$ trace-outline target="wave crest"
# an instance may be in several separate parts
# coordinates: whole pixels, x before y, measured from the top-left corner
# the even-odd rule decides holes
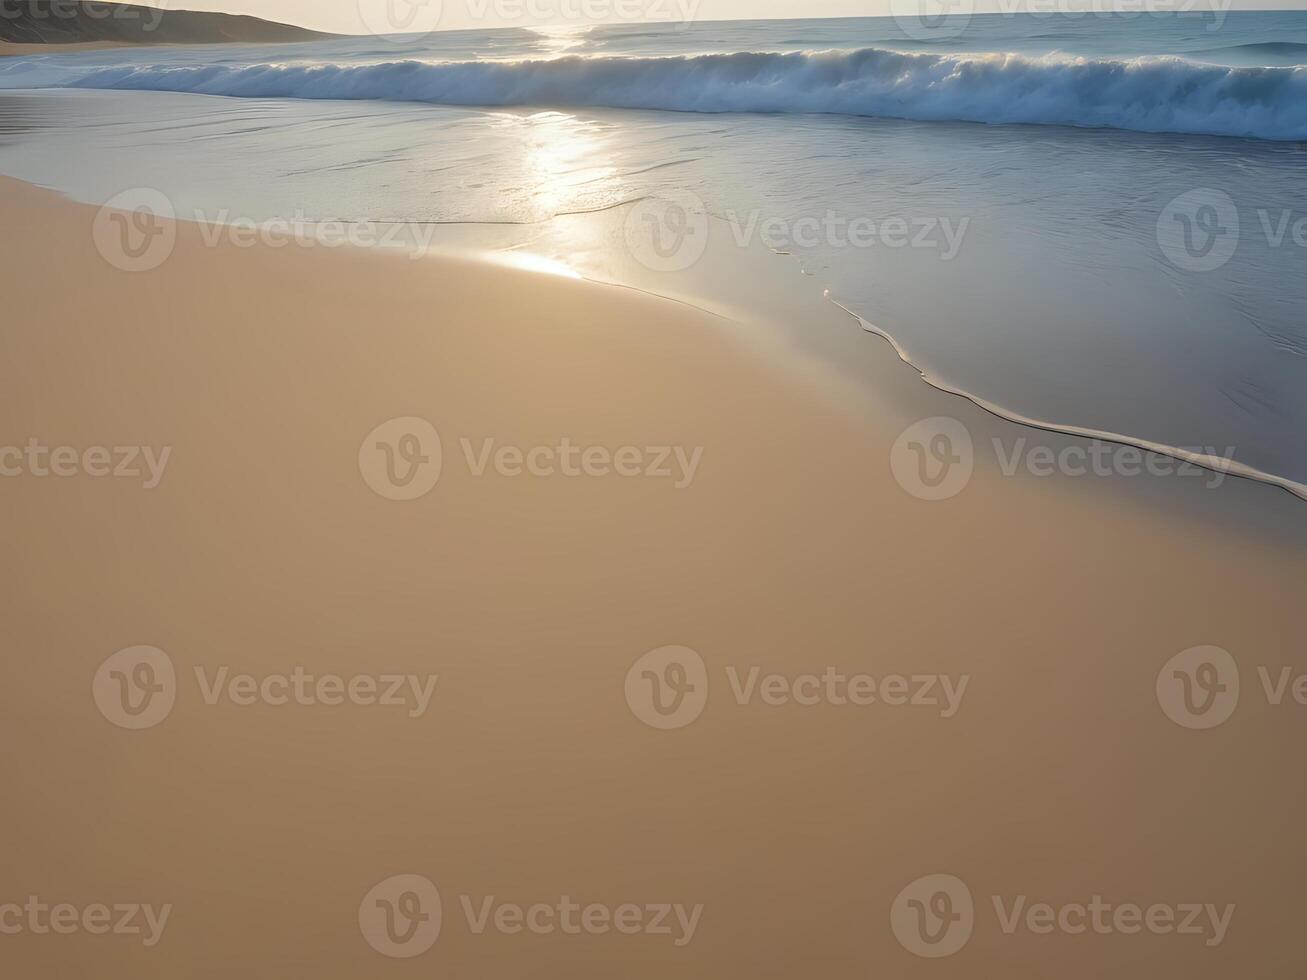
[[[69,83],[78,87],[161,90],[237,97],[409,101],[465,106],[604,107],[705,112],[831,113],[931,121],[1050,124],[1156,132],[1235,136],[1277,140],[1307,140],[1307,67],[1236,67],[1199,64],[1168,56],[1120,60],[1008,54],[926,54],[868,48],[854,51],[725,54],[656,58],[571,57],[542,61],[437,63],[410,61],[366,65],[140,66],[97,69]]]

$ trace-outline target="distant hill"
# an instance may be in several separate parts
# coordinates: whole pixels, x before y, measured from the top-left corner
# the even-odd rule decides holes
[[[19,44],[60,44],[110,42],[133,44],[175,44],[241,42],[288,42],[312,40],[329,36],[294,26],[263,20],[256,17],[160,8],[86,0],[0,0],[0,41]]]

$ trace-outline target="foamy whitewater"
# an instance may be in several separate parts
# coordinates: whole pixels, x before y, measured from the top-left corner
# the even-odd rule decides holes
[[[656,58],[569,57],[501,63],[429,63],[412,60],[367,65],[129,66],[92,71],[68,84],[89,88],[151,90],[240,97],[422,102],[460,106],[607,107],[702,112],[828,113],[917,120],[1055,124],[1155,132],[1242,136],[1281,140],[1307,139],[1307,68],[1199,65],[1174,57],[1098,59],[1010,54],[941,55],[868,48],[849,52],[742,53]]]
[[[748,264],[759,295],[793,284],[828,294],[884,336],[932,382],[1012,418],[1201,458],[1234,452],[1234,471],[1307,494],[1307,154],[1307,13],[1238,13],[1197,6],[1184,15],[986,15],[921,24],[882,18],[453,32],[408,39],[346,39],[297,45],[132,49],[0,60],[0,170],[96,202],[138,185],[163,189],[184,214],[393,220],[435,230],[452,244],[525,251],[591,276],[738,307],[773,305],[756,297],[724,295],[741,277],[709,274],[710,262],[662,275],[614,258],[611,232],[640,200],[689,194],[711,215],[711,243]],[[849,225],[874,231],[869,241],[850,243]]]

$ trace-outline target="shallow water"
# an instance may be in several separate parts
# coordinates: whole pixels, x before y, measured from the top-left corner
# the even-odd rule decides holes
[[[0,67],[0,87],[48,88],[22,97],[60,106],[56,124],[6,137],[0,169],[97,203],[133,186],[163,189],[181,214],[425,222],[444,240],[528,251],[581,272],[683,295],[691,287],[713,301],[746,303],[754,285],[775,289],[776,265],[727,280],[693,276],[694,249],[668,263],[636,241],[576,230],[579,211],[641,222],[647,202],[663,202],[654,218],[706,212],[703,229],[714,245],[787,252],[791,270],[890,336],[930,379],[1016,417],[1193,453],[1232,454],[1238,465],[1300,491],[1307,480],[1306,200],[1303,145],[1289,138],[1307,114],[1307,69],[1287,69],[1307,42],[1307,14],[1216,14],[1166,18],[973,18],[958,35],[912,39],[894,19],[602,28],[570,33],[464,32],[400,44],[374,39],[282,47],[120,51],[12,60]],[[1261,127],[1273,140],[1211,135]],[[1081,127],[1005,124],[1011,118],[1079,123]],[[612,108],[632,103],[715,111]],[[581,55],[609,61],[523,63]],[[706,63],[658,60],[715,53]],[[727,107],[822,111],[721,112]],[[999,51],[1012,57],[968,59],[968,53]],[[180,90],[92,92],[86,87]],[[803,55],[838,46],[845,55]],[[497,107],[432,103],[501,102]]]

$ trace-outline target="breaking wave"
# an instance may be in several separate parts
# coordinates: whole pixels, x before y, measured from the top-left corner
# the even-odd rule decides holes
[[[415,60],[365,65],[130,66],[94,69],[64,84],[88,88],[157,90],[237,97],[424,102],[460,106],[605,107],[696,112],[831,113],[931,121],[1048,124],[1155,132],[1251,137],[1272,140],[1307,140],[1307,67],[1237,67],[1201,64],[1174,57],[1146,57],[1118,60],[1048,55],[907,53],[867,47],[856,51],[721,54],[660,58],[568,57],[553,60],[433,63]]]

